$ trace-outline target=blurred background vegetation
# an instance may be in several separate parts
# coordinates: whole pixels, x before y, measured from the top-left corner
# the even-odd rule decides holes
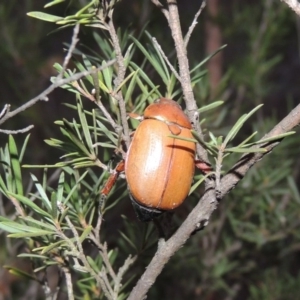
[[[297,134],[287,139],[251,171],[235,190],[221,202],[210,223],[203,232],[195,234],[181,250],[170,261],[151,290],[148,299],[203,299],[207,300],[222,299],[244,299],[259,300],[300,299],[300,233],[299,154],[300,140]],[[190,66],[194,66],[224,44],[228,46],[206,64],[208,73],[194,89],[199,107],[216,100],[226,101],[222,108],[207,116],[206,127],[216,135],[224,135],[241,114],[245,113],[262,102],[264,106],[252,119],[239,135],[241,140],[257,129],[262,134],[268,131],[298,103],[300,98],[300,65],[299,54],[300,20],[283,2],[276,0],[230,0],[226,1],[208,0],[207,6],[201,15],[188,47]],[[49,85],[49,78],[56,73],[53,67],[54,62],[63,62],[63,43],[70,42],[71,28],[55,32],[55,25],[27,17],[26,12],[42,10],[45,0],[0,1],[0,64],[2,76],[0,82],[0,106],[10,103],[14,109],[39,93]],[[56,162],[61,153],[46,145],[44,139],[59,136],[55,120],[75,115],[74,111],[63,106],[62,102],[75,103],[74,94],[59,89],[50,95],[50,101],[39,103],[30,109],[5,123],[2,129],[16,129],[34,124],[24,161],[29,164],[43,164]],[[116,27],[127,29],[136,37],[146,28],[159,42],[166,53],[172,53],[174,48],[167,24],[161,12],[148,0],[135,1],[123,0],[115,9],[114,21]],[[128,224],[138,230],[144,225],[137,224],[129,202],[125,200],[106,220],[115,226],[107,226],[107,238],[110,248],[119,247],[119,257],[126,256],[129,248],[120,239],[119,230],[126,230],[121,214],[129,216]],[[33,299],[29,289],[39,289],[36,283],[27,283],[8,274],[5,269],[0,269],[0,299]],[[14,265],[25,270],[31,269],[27,261],[14,258],[23,246],[5,238],[5,233],[1,232],[0,265]],[[195,0],[178,0],[183,31],[186,32],[199,5]],[[93,37],[93,30],[82,27],[80,35],[80,47],[100,51]],[[143,261],[139,260],[132,273],[141,274],[154,251],[154,246],[142,255]],[[197,195],[177,211],[174,219],[182,220],[196,203]],[[70,12],[73,4],[72,0],[62,5],[54,6],[50,13],[61,15]],[[225,161],[225,171],[230,168],[238,156]],[[155,80],[155,71],[149,66],[144,71]],[[0,134],[0,147],[7,143],[7,135]],[[14,209],[7,201],[1,209],[8,212]],[[25,138],[19,135],[14,138],[20,143]],[[146,43],[146,36],[141,34],[140,41]]]

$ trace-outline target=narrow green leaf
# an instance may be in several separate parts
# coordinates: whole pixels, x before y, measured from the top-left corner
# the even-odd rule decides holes
[[[139,48],[144,55],[149,61],[155,69],[160,76],[163,81],[167,86],[168,83],[168,77],[165,73],[158,60],[149,54],[149,53],[141,43],[136,39],[132,36],[129,37],[134,41],[135,45]]]
[[[22,253],[18,255],[18,257],[29,258],[36,258],[44,260],[45,260],[49,257],[45,256],[36,254],[28,253]]]
[[[22,179],[21,170],[18,152],[16,144],[14,139],[12,135],[9,136],[9,141],[8,146],[9,144],[9,149],[11,160],[11,165],[14,176],[14,180],[18,194],[23,195],[23,188]]]
[[[78,183],[79,185],[80,183],[88,173],[88,171],[87,171],[83,173],[77,181],[75,185],[73,186],[71,190],[68,194],[63,204],[65,205],[69,200],[74,192],[75,192],[78,187]],[[62,221],[62,218],[61,219]]]
[[[167,81],[165,82],[170,83],[171,76],[170,75],[169,69],[164,58],[162,56],[161,52],[155,43],[154,44],[153,38],[147,31],[146,33],[148,37],[151,41],[152,42],[157,55],[159,59],[159,61],[157,60],[158,65],[159,63],[159,68],[162,68],[162,71],[164,75],[165,76]],[[166,85],[170,86],[168,84]],[[170,90],[169,92],[171,92]]]
[[[21,195],[16,194],[9,192],[8,191],[8,195],[15,198],[19,201],[28,206],[38,213],[44,216],[51,218],[51,215],[47,213],[47,212],[42,209],[32,201],[26,197]]]
[[[202,107],[197,110],[199,111],[197,112],[202,113],[215,108],[223,104],[225,102],[223,101],[219,100],[221,101],[217,101]]]
[[[9,271],[9,273],[14,275],[17,276],[21,277],[25,279],[39,281],[36,277],[32,275],[17,268],[10,266],[4,265],[6,266],[2,266]]]
[[[201,183],[205,181],[205,179],[215,173],[216,172],[209,172],[211,173],[204,175],[206,176],[201,175],[203,176],[194,184],[192,186],[190,190],[188,195],[191,195],[197,188]]]
[[[20,152],[19,159],[20,163],[22,162],[25,151],[30,137],[30,134],[28,134],[25,139],[22,147]]]
[[[198,134],[195,130],[191,130],[191,132],[193,136],[197,141],[200,144],[206,149],[209,151],[211,151],[216,154],[218,154],[218,149],[217,145],[212,145],[208,143],[205,142]]]
[[[0,229],[1,229],[6,232],[12,233],[16,233],[20,231],[21,230],[17,229],[13,226],[15,224],[10,224],[13,222],[7,221],[3,221],[5,222],[0,222]]]
[[[136,86],[136,79],[139,73],[139,69],[137,69],[134,74],[134,75],[131,80],[129,84],[126,92],[124,98],[125,102],[127,103],[132,96],[132,94]],[[130,69],[132,69],[131,67]]]
[[[80,242],[82,243],[88,236],[92,230],[94,228],[90,225],[86,227],[83,232],[79,238]]]
[[[97,125],[105,135],[107,137],[112,141],[114,145],[117,145],[118,140],[117,139],[115,136],[116,134],[111,132],[103,123],[98,120],[97,121]]]
[[[96,273],[99,273],[101,269],[101,264],[100,266],[97,264],[95,262],[92,257],[88,256],[86,256],[88,262],[92,268]]]
[[[291,131],[286,133],[285,133],[274,136],[275,137],[264,138],[258,141],[254,142],[250,144],[247,145],[254,145],[266,143],[280,140],[288,136],[292,135],[296,133],[295,131]]]
[[[224,142],[225,147],[228,143],[228,142],[232,141],[241,128],[244,124],[259,108],[263,106],[263,104],[260,104],[250,111],[249,113],[242,116],[239,119],[229,132],[226,137],[224,141]]]
[[[36,232],[27,232],[13,233],[8,235],[9,238],[20,238],[35,237],[49,235],[55,234],[55,232],[51,231],[40,230]]]
[[[192,74],[194,72],[208,61],[209,61],[210,57],[211,58],[226,47],[228,46],[226,45],[224,45],[222,46],[214,52],[208,56],[197,65],[189,72]]]
[[[0,225],[1,228],[9,232],[14,233],[26,232],[35,233],[42,231],[47,231],[45,230],[35,227],[30,226],[23,224],[17,223],[12,221],[10,222],[1,222]],[[46,230],[48,231],[50,230]],[[7,229],[4,229],[5,228]]]
[[[112,85],[113,77],[113,69],[111,68],[104,68],[106,69],[102,70],[103,79],[105,84],[106,84],[106,89],[107,87],[108,91],[112,91],[113,89]],[[106,62],[104,60],[102,63],[102,66],[104,66]]]
[[[39,184],[38,180],[35,175],[31,174],[30,174],[35,185],[37,189],[42,201],[45,205],[48,210],[50,210],[52,209],[50,200],[49,199],[44,189],[40,183]]]
[[[60,240],[60,241],[53,243],[52,243],[47,246],[43,247],[43,249],[37,248],[32,250],[34,251],[38,251],[42,250],[41,254],[45,254],[49,252],[53,249],[56,249],[65,245],[67,245],[67,242],[64,240]]]
[[[62,128],[60,128],[63,134],[67,136],[85,155],[89,156],[90,154],[88,150],[82,142],[76,135],[72,128],[72,127],[68,121],[64,119],[64,125],[66,129]]]
[[[246,146],[249,140],[251,140],[257,133],[257,131],[255,131],[255,132],[250,135],[250,136],[237,146],[238,147]]]
[[[240,153],[263,153],[267,152],[267,149],[263,148],[245,148],[233,147],[231,148],[227,148],[223,151],[225,152],[229,152],[229,153],[233,152]]]
[[[75,163],[74,166],[75,169],[82,168],[86,168],[95,166],[95,162],[91,161],[87,162]]]
[[[192,138],[188,138],[182,137],[175,135],[168,135],[168,137],[176,139],[190,142],[195,143],[197,143],[197,140]]]
[[[125,84],[131,77],[135,76],[138,72],[138,70],[131,72],[120,84],[115,91],[117,93]]]
[[[209,136],[212,141],[214,145],[218,146],[218,140],[217,139],[212,132],[209,132]]]
[[[77,104],[78,113],[80,120],[86,143],[90,153],[94,153],[93,144],[92,146],[92,141],[88,125],[86,117],[84,111],[82,103],[79,94],[76,98]]]
[[[22,217],[22,219],[28,222],[44,228],[48,230],[52,230],[55,231],[55,226],[49,223],[44,222],[40,221],[37,220],[29,216],[25,217]]]
[[[48,3],[43,7],[46,8],[47,8],[54,5],[64,2],[66,0],[55,0],[53,1],[52,1]]]
[[[51,208],[52,206],[51,214],[54,220],[58,219],[57,218],[57,196],[56,192],[53,191],[51,194]]]
[[[124,234],[123,232],[119,232],[120,234],[123,238],[132,248],[136,250],[137,248],[137,246],[133,243],[131,239]]]
[[[63,200],[64,183],[65,181],[65,173],[62,171],[59,178],[57,192],[57,202],[62,202]]]
[[[82,14],[95,4],[97,1],[93,0],[92,1],[88,1],[90,2],[76,13],[76,16],[80,16]]]
[[[139,70],[139,74],[145,81],[153,90],[157,91],[157,92],[159,95],[159,97],[162,97],[162,95],[159,91],[158,88],[159,87],[155,85],[148,76],[141,68],[141,67],[137,65],[133,62],[130,62],[130,64],[135,70]],[[144,92],[147,93],[147,91]],[[139,78],[138,76],[137,79]]]
[[[41,12],[35,11],[27,13],[28,16],[39,19],[44,21],[51,22],[56,22],[60,20],[63,20],[63,18],[58,16],[53,15]]]

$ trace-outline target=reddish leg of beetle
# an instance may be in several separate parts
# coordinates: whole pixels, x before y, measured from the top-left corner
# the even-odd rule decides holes
[[[213,171],[213,169],[211,165],[207,163],[200,160],[195,160],[195,164],[198,169],[200,169],[203,174],[206,175],[211,172]]]
[[[124,160],[123,160],[119,162],[116,167],[111,174],[108,179],[104,186],[100,192],[101,196],[101,198],[106,198],[110,192],[119,176],[120,173],[124,171],[125,165],[125,164]]]

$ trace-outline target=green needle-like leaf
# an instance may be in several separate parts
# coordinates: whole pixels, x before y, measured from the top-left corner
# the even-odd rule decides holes
[[[10,274],[21,277],[28,280],[32,280],[39,281],[36,277],[17,268],[9,266],[3,266],[4,268],[8,270]]]
[[[277,135],[272,137],[266,138],[264,138],[258,141],[248,144],[247,145],[247,146],[254,145],[262,144],[271,142],[278,141],[288,136],[292,135],[296,133],[295,131],[291,131],[289,132]]]
[[[231,148],[227,148],[223,151],[225,152],[229,152],[230,154],[230,152],[243,153],[263,153],[267,152],[267,149],[263,148],[245,148],[233,147]]]
[[[83,232],[79,238],[80,242],[82,243],[88,236],[92,230],[93,228],[94,227],[90,225],[86,227]]]
[[[20,164],[19,157],[15,141],[12,135],[10,135],[9,138],[9,149],[11,161],[11,165],[14,177],[14,181],[16,186],[17,192],[18,194],[23,195],[23,187],[22,180],[21,169]]]
[[[45,205],[48,210],[50,210],[52,209],[50,200],[49,199],[43,187],[38,181],[38,180],[35,175],[31,174],[32,179],[38,191],[40,196],[41,196],[41,199]]]
[[[55,233],[56,232],[41,230],[34,232],[27,232],[13,233],[8,235],[9,238],[19,238],[36,237],[40,236],[51,235]]]
[[[33,209],[36,212],[44,216],[51,218],[51,215],[47,213],[47,212],[42,209],[31,200],[24,196],[16,194],[9,192],[8,193],[9,197],[13,197],[19,201]]]
[[[85,139],[89,152],[92,153],[94,152],[93,148],[92,141],[90,133],[88,126],[87,120],[85,115],[81,100],[79,95],[77,95],[77,105],[78,113],[80,120]]]
[[[197,110],[199,111],[197,112],[202,113],[215,108],[223,104],[225,102],[223,101],[219,100],[221,101],[217,101],[202,107]]]
[[[27,13],[28,16],[36,18],[44,21],[51,22],[57,22],[61,20],[63,20],[63,18],[58,16],[53,15],[41,12],[35,11]]]
[[[226,146],[229,142],[233,140],[236,135],[244,124],[259,108],[263,106],[263,104],[260,104],[252,110],[247,114],[244,115],[239,118],[239,119],[229,132],[226,137],[224,141],[224,145]]]

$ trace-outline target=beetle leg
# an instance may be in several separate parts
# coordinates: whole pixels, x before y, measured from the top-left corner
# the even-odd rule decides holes
[[[136,120],[141,121],[145,118],[144,117],[135,113],[128,113],[127,115],[131,118]]]
[[[206,175],[211,172],[213,171],[213,169],[211,165],[210,164],[200,160],[196,159],[195,162],[195,166],[199,169],[200,169],[201,172]]]
[[[119,162],[116,167],[113,171],[111,175],[109,177],[104,186],[101,190],[100,192],[102,201],[105,200],[113,187],[121,172],[123,172],[125,167],[125,163],[124,160],[123,160]]]

